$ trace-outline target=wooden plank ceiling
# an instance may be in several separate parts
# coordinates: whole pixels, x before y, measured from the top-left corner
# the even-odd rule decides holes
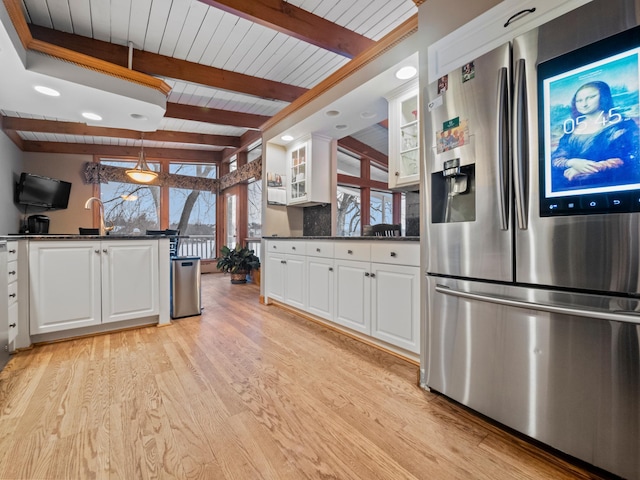
[[[172,158],[216,161],[260,139],[260,126],[271,117],[415,14],[418,9],[412,0],[40,0],[21,0],[22,12],[34,38],[124,67],[128,65],[129,45],[133,47],[132,69],[163,79],[170,87],[166,113],[158,131],[144,134],[145,151]],[[132,130],[96,127],[0,109],[2,129],[25,151],[135,156],[140,144],[140,133]]]

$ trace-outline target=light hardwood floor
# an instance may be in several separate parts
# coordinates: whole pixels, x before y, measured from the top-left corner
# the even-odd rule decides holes
[[[507,434],[441,397],[417,388],[417,367],[275,307],[260,305],[255,285],[230,285],[228,276],[203,275],[203,316],[176,320],[167,328],[151,327],[36,347],[16,355],[0,375],[0,479],[83,479],[88,478],[137,479],[155,478],[252,479],[491,479],[593,479],[600,478]]]

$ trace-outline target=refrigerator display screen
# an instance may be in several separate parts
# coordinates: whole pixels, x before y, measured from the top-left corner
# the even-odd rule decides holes
[[[540,216],[547,216],[640,211],[640,145],[638,131],[640,120],[639,89],[640,79],[640,28],[635,28],[538,65],[540,175]]]

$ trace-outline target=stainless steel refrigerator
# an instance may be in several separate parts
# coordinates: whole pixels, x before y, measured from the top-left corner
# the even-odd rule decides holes
[[[426,189],[423,195],[427,237],[428,311],[423,384],[511,428],[591,464],[627,478],[640,478],[640,157],[638,141],[639,100],[640,0],[596,0],[532,31],[444,76],[425,89]]]

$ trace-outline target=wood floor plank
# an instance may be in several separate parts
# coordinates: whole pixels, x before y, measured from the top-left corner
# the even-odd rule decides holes
[[[227,275],[202,276],[203,315],[176,320],[167,328],[149,327],[40,346],[16,354],[0,376],[0,477],[25,480],[40,478],[179,479],[196,478],[222,480],[388,479],[482,480],[600,479],[595,470],[570,462],[507,432],[441,396],[423,391],[417,385],[417,366],[278,307],[261,305],[256,285],[230,285]]]

